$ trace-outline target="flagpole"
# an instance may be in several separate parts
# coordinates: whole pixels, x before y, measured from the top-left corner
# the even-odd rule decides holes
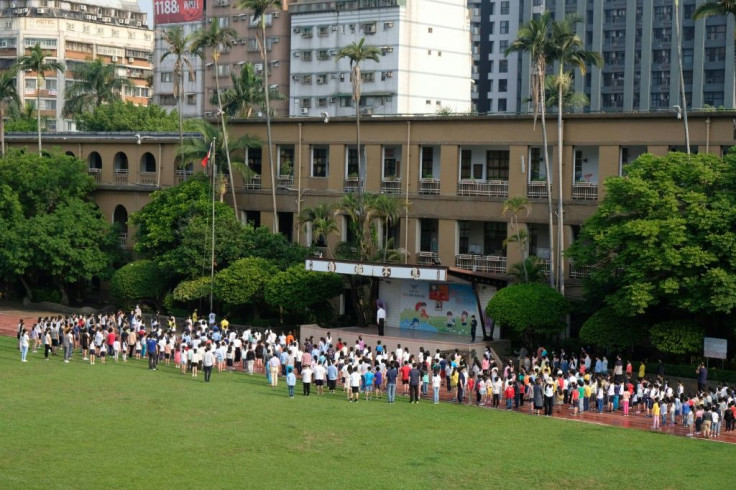
[[[213,312],[213,301],[214,279],[215,249],[215,207],[216,185],[215,179],[216,177],[216,151],[212,153],[212,213],[211,245],[211,274],[210,297],[210,312]],[[213,138],[210,149],[214,147],[216,142],[216,138]]]

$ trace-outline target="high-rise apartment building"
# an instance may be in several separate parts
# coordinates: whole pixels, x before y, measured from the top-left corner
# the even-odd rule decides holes
[[[365,37],[365,45],[380,49],[379,62],[368,60],[361,62],[362,82],[360,106],[363,114],[431,114],[439,111],[470,112],[471,62],[469,24],[466,0],[407,2],[403,0],[367,0],[327,1],[301,0],[291,5],[291,66],[289,114],[297,116],[319,116],[324,113],[334,116],[348,116],[354,114],[349,58],[337,59],[339,50]]]
[[[586,49],[600,52],[604,60],[604,67],[590,69],[584,77],[576,76],[574,90],[587,94],[591,104],[582,110],[594,112],[622,112],[672,110],[674,106],[681,106],[678,46],[682,49],[683,75],[687,106],[696,109],[712,107],[734,108],[734,17],[715,17],[694,21],[691,16],[702,0],[680,0],[677,16],[673,0],[528,0],[480,2],[469,0],[473,21],[474,65],[472,75],[476,82],[474,105],[478,112],[504,112],[501,100],[506,100],[505,112],[527,111],[529,96],[529,55],[512,55],[502,64],[504,48],[515,39],[519,26],[545,11],[550,11],[555,19],[560,20],[569,14],[576,14],[584,20],[578,26],[578,33],[584,41]],[[678,21],[681,39],[678,44],[677,27]],[[512,67],[512,60],[518,60],[518,66]],[[511,24],[500,24],[508,20]]]
[[[81,63],[98,58],[107,63],[115,63],[118,76],[127,77],[135,86],[124,90],[123,98],[138,104],[148,104],[150,97],[149,81],[152,74],[153,35],[147,24],[147,14],[142,12],[135,1],[125,0],[88,0],[83,2],[50,0],[0,0],[0,70],[7,69],[37,44],[41,46],[51,59],[65,63],[65,73],[47,74],[42,86],[37,86],[37,76],[33,73],[19,72],[18,77],[19,95],[23,104],[29,102],[35,105],[37,94],[40,89],[40,108],[48,130],[74,130],[74,121],[63,116],[65,89],[73,80],[74,72]]]

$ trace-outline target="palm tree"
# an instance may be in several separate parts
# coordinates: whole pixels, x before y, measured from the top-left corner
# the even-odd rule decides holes
[[[159,60],[162,62],[169,57],[174,57],[174,96],[177,101],[180,147],[183,145],[183,122],[182,109],[183,80],[184,69],[190,74],[190,77],[194,75],[194,67],[188,56],[191,54],[190,50],[190,46],[192,39],[192,34],[185,34],[182,26],[177,25],[163,31],[162,35],[162,39],[168,47]]]
[[[256,109],[261,109],[265,111],[265,99],[262,90],[263,79],[255,71],[252,63],[245,63],[241,69],[240,76],[236,73],[231,73],[232,86],[225,91],[222,95],[223,105],[223,109],[228,116],[237,116],[247,118],[251,117]],[[269,88],[269,100],[281,100],[284,98],[277,88]],[[213,96],[213,101],[217,97]]]
[[[299,224],[311,223],[312,227],[312,239],[313,245],[323,240],[326,245],[328,256],[332,256],[332,252],[329,243],[329,235],[336,233],[339,229],[335,217],[333,205],[324,203],[312,208],[307,208],[303,210],[298,218]]]
[[[583,21],[579,15],[569,15],[561,21],[557,21],[552,24],[551,42],[552,54],[558,65],[558,73],[556,79],[558,94],[557,98],[558,106],[557,122],[558,144],[558,159],[557,163],[558,177],[558,204],[557,208],[558,220],[558,239],[557,250],[558,284],[560,293],[564,295],[564,270],[562,260],[562,254],[564,247],[564,221],[562,171],[563,147],[563,130],[564,92],[568,89],[572,82],[574,70],[578,70],[583,77],[586,73],[588,65],[601,67],[604,62],[600,53],[586,50],[584,43],[576,31],[576,26]],[[566,72],[567,68],[572,68],[573,73]]]
[[[366,204],[368,225],[371,226],[372,221],[377,219],[381,222],[383,231],[382,239],[379,243],[376,238],[375,249],[381,252],[377,258],[385,262],[387,260],[389,249],[389,243],[388,232],[390,228],[400,217],[400,213],[402,207],[399,200],[388,195],[384,194],[367,195]]]
[[[18,59],[19,68],[27,71],[36,72],[36,102],[38,141],[38,147],[39,155],[42,155],[41,120],[40,94],[42,81],[46,79],[46,72],[52,71],[56,76],[56,72],[64,72],[64,65],[57,61],[47,61],[46,58],[49,52],[45,52],[37,42],[28,55],[23,56]]]
[[[199,136],[185,139],[179,150],[180,166],[185,167],[194,162],[199,162],[207,155],[211,142],[215,139],[214,156],[216,162],[221,162],[227,160],[227,154],[245,153],[248,148],[259,148],[261,145],[259,140],[246,134],[231,142],[228,145],[224,142],[229,140],[222,130],[203,120],[198,119],[191,122]],[[236,161],[228,164],[227,171],[230,177],[232,187],[233,168],[245,178],[248,178],[251,171],[245,163]],[[224,190],[224,183],[221,178],[220,185]],[[221,200],[224,193],[221,191]],[[220,165],[221,171],[225,169]]]
[[[530,54],[531,72],[530,80],[532,100],[532,105],[534,113],[534,124],[536,125],[537,114],[541,112],[541,121],[543,137],[543,158],[545,167],[548,211],[550,259],[550,286],[554,287],[555,282],[554,226],[551,184],[551,177],[545,114],[546,110],[544,82],[546,77],[547,63],[551,56],[551,50],[550,35],[552,20],[550,12],[546,12],[537,19],[533,19],[519,29],[516,39],[506,51],[506,56],[514,52]]]
[[[526,266],[526,243],[527,237],[525,231],[520,230],[518,222],[519,215],[523,212],[528,216],[531,211],[531,205],[529,199],[523,196],[517,196],[508,199],[504,202],[502,210],[503,214],[511,213],[511,226],[514,236],[506,239],[506,243],[514,241],[519,245],[522,257],[522,263],[523,275],[525,282],[529,282],[529,278]]]
[[[191,42],[191,52],[200,55],[204,61],[207,49],[211,49],[215,73],[215,80],[218,104],[218,113],[221,121],[224,150],[224,155],[227,162],[231,187],[233,206],[236,219],[239,220],[230,156],[228,138],[228,132],[226,126],[225,114],[223,110],[219,82],[219,67],[218,63],[219,57],[222,51],[231,49],[237,38],[237,32],[233,29],[229,27],[220,27],[219,20],[216,16],[210,24],[208,28],[197,32],[194,36]]]
[[[105,103],[121,100],[120,94],[125,87],[133,87],[133,83],[127,78],[116,76],[116,64],[106,64],[99,58],[93,61],[81,64],[78,69],[73,71],[73,76],[75,80],[66,91],[66,99],[63,111],[65,115],[91,111]]]
[[[697,7],[693,14],[692,19],[697,20],[711,16],[736,16],[736,0],[716,0],[714,1],[708,1]]]
[[[17,83],[16,78],[18,70],[18,65],[13,65],[10,69],[4,72],[0,73],[0,155],[5,156],[5,133],[4,122],[6,109],[10,106],[20,106],[20,99],[17,90]]]
[[[253,20],[260,20],[260,36],[256,36],[258,43],[264,69],[263,86],[263,91],[266,109],[267,137],[273,211],[273,233],[278,233],[278,217],[276,199],[275,168],[274,164],[271,128],[270,93],[269,78],[269,69],[267,55],[268,47],[266,41],[266,15],[267,11],[279,10],[283,7],[281,0],[237,0],[236,6],[241,9],[253,11]]]
[[[365,186],[365,174],[364,167],[361,161],[360,134],[360,109],[361,85],[361,74],[360,63],[364,61],[371,60],[375,62],[379,62],[381,53],[378,47],[365,45],[365,39],[364,37],[357,43],[354,42],[340,50],[336,55],[336,59],[348,58],[350,61],[351,74],[350,79],[353,91],[352,95],[352,99],[355,105],[356,127],[356,136],[357,142],[356,151],[358,163],[361,194]]]

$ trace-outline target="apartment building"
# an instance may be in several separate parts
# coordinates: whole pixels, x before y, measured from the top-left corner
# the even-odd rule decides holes
[[[66,72],[57,74],[48,74],[42,86],[37,86],[36,74],[22,72],[18,74],[19,92],[22,103],[31,102],[35,105],[37,91],[40,91],[40,109],[48,130],[75,130],[74,121],[63,116],[65,87],[73,82],[73,72],[80,63],[97,58],[116,65],[118,76],[128,77],[135,87],[124,90],[123,98],[137,104],[148,105],[151,95],[149,81],[152,75],[153,34],[147,24],[147,14],[142,12],[135,1],[123,0],[91,0],[83,2],[50,0],[0,0],[0,70],[11,67],[18,58],[28,53],[37,43],[48,53],[49,57],[65,64]]]

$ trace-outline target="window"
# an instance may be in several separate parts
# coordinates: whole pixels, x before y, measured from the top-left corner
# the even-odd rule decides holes
[[[546,179],[546,171],[542,154],[542,149],[538,147],[530,148],[529,167],[529,180],[533,182],[536,181],[541,181]]]
[[[506,222],[484,222],[484,230],[483,253],[486,255],[503,255],[504,243],[507,237],[508,232]]]
[[[714,47],[712,48],[706,48],[705,51],[706,60],[709,62],[725,62],[725,53],[726,55],[725,47]]]
[[[294,149],[294,145],[280,145],[278,148],[278,175],[283,176],[293,176]]]
[[[472,150],[467,149],[461,150],[460,180],[469,179],[473,177],[472,173]]]
[[[260,175],[262,170],[262,152],[261,148],[247,148],[247,160],[249,169],[256,173],[256,174]]]
[[[494,33],[495,22],[489,22],[488,27],[488,29],[489,35],[493,35]]]
[[[363,72],[362,71],[361,76],[362,81],[367,83],[371,83],[375,81],[375,72]]]
[[[504,60],[506,59],[502,60],[499,60],[499,73],[507,73],[508,71],[508,60]]]
[[[507,92],[507,80],[505,79],[499,79],[498,82],[498,91],[501,92]]]
[[[24,38],[24,47],[29,48],[33,48],[37,44],[39,44],[41,48],[48,49],[57,49],[57,39],[28,38]]]
[[[434,147],[428,146],[423,146],[421,150],[421,178],[434,178]]]
[[[187,94],[186,98],[187,102],[187,105],[196,105],[196,94]]]
[[[428,33],[431,33],[429,34],[433,33],[433,29],[432,27],[428,27]]]
[[[508,40],[500,40],[499,43],[499,52],[502,54],[504,54],[508,48]]]
[[[36,84],[37,80],[35,77],[29,78],[31,77],[27,77],[26,79],[25,77],[25,89],[28,91],[34,91],[36,88]]]
[[[486,178],[489,180],[508,180],[509,176],[509,150],[488,150],[486,153]]]
[[[346,150],[346,176],[352,178],[358,178],[360,174],[360,170],[358,162],[358,155],[355,147],[348,147]],[[363,148],[363,146],[360,147]]]
[[[495,14],[495,2],[491,2],[490,4],[489,15],[492,16]]]
[[[329,149],[327,146],[317,145],[312,146],[311,159],[311,176],[314,177],[323,178],[328,177],[328,161]]]
[[[310,50],[306,50],[301,52],[301,59],[304,61],[312,61],[312,51]]]
[[[56,110],[57,101],[54,99],[41,99],[41,109],[44,110]]]
[[[503,112],[507,111],[507,100],[504,98],[499,98],[498,101],[498,110],[499,112]]]
[[[494,52],[494,41],[489,41],[488,48],[488,53],[491,54]]]
[[[51,92],[55,92],[57,89],[57,79],[55,78],[46,78],[45,81],[45,87],[47,91]]]
[[[503,15],[507,15],[509,14],[510,6],[510,2],[508,1],[501,1],[500,4],[500,14]]]
[[[400,177],[400,169],[401,147],[397,146],[385,146],[383,149],[383,179]]]
[[[173,73],[171,72],[161,72],[160,76],[160,80],[162,83],[166,83],[174,81],[173,80]]]
[[[502,34],[508,34],[509,32],[509,21],[501,21],[499,24],[499,33]]]
[[[716,69],[717,70],[705,70],[705,84],[723,84],[725,77],[724,70],[720,70]]]
[[[318,37],[327,37],[329,34],[329,27],[327,26],[319,26],[318,29]]]
[[[327,50],[319,50],[317,54],[317,59],[320,61],[325,61],[330,59],[329,51]]]

